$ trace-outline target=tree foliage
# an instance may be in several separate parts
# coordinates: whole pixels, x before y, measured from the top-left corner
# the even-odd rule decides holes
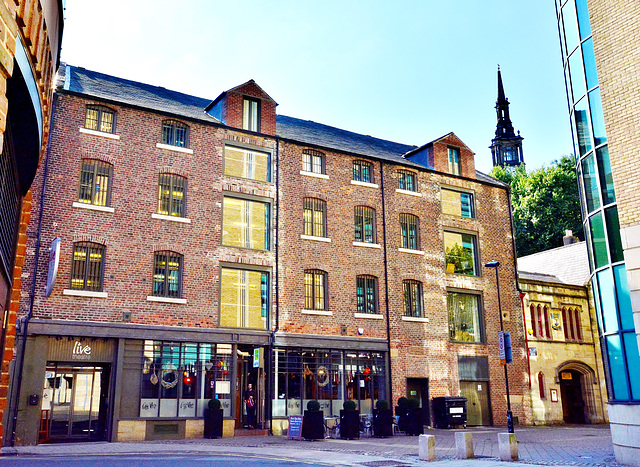
[[[490,172],[491,176],[506,183],[510,186],[516,244],[518,256],[523,256],[561,246],[565,230],[569,229],[573,231],[573,235],[582,239],[582,224],[576,172],[572,156],[563,156],[560,160],[556,160],[550,166],[527,172],[524,165],[518,166],[515,170],[496,167]]]

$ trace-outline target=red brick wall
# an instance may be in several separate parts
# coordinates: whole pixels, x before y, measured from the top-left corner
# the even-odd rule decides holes
[[[448,147],[459,148],[460,154],[461,176],[469,178],[476,178],[474,154],[471,150],[467,148],[461,140],[455,134],[451,133],[433,143],[433,146],[430,150],[430,163],[433,159],[433,166],[436,171],[447,173],[449,172],[448,157]]]
[[[226,124],[235,128],[242,128],[243,106],[243,100],[245,96],[256,98],[260,100],[260,128],[259,132],[269,135],[276,135],[276,103],[257,85],[252,81],[251,81],[228,92],[223,112],[225,112]]]

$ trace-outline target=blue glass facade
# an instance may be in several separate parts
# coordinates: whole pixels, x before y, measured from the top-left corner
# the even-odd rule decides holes
[[[587,4],[587,0],[556,0],[556,10],[575,153],[580,190],[584,228],[588,248],[591,271],[591,280],[596,306],[610,402],[640,402],[640,363],[623,254],[615,193],[611,171],[605,127]]]

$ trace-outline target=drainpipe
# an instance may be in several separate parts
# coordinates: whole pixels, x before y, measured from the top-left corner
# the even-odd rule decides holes
[[[269,435],[273,436],[273,427],[272,400],[271,393],[273,390],[275,377],[272,366],[273,356],[273,351],[275,343],[275,335],[279,330],[279,237],[279,178],[279,154],[280,138],[276,136],[275,176],[276,180],[275,214],[274,218],[275,224],[275,240],[274,245],[275,259],[275,327],[271,331],[267,355],[268,360],[265,365],[269,370],[267,374],[267,393],[268,405],[269,427]]]
[[[45,154],[45,162],[41,194],[35,250],[35,256],[32,280],[32,284],[29,299],[29,311],[23,321],[20,334],[18,334],[18,326],[16,326],[16,339],[21,335],[20,344],[19,360],[16,362],[17,370],[14,366],[14,376],[17,375],[15,390],[12,391],[11,400],[13,404],[13,408],[11,422],[11,438],[10,445],[14,447],[16,435],[16,428],[22,381],[22,376],[24,365],[28,325],[33,313],[34,304],[41,243],[41,234],[44,202],[46,195],[47,182],[51,144],[57,99],[57,93],[53,93],[52,103],[47,146]]]
[[[390,327],[389,304],[388,268],[387,253],[386,224],[386,213],[384,187],[384,174],[382,161],[380,161],[380,183],[381,191],[382,213],[383,239],[383,249],[385,284],[385,299],[386,317],[387,339],[388,352],[387,355],[388,377],[389,387],[389,400],[390,406],[393,406],[393,386],[392,379],[391,356],[391,342]]]

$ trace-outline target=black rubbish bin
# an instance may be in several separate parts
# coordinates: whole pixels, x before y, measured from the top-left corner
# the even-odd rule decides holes
[[[449,428],[455,426],[462,426],[466,428],[467,420],[467,398],[463,397],[437,397],[432,399],[434,419],[434,424],[436,428]]]

